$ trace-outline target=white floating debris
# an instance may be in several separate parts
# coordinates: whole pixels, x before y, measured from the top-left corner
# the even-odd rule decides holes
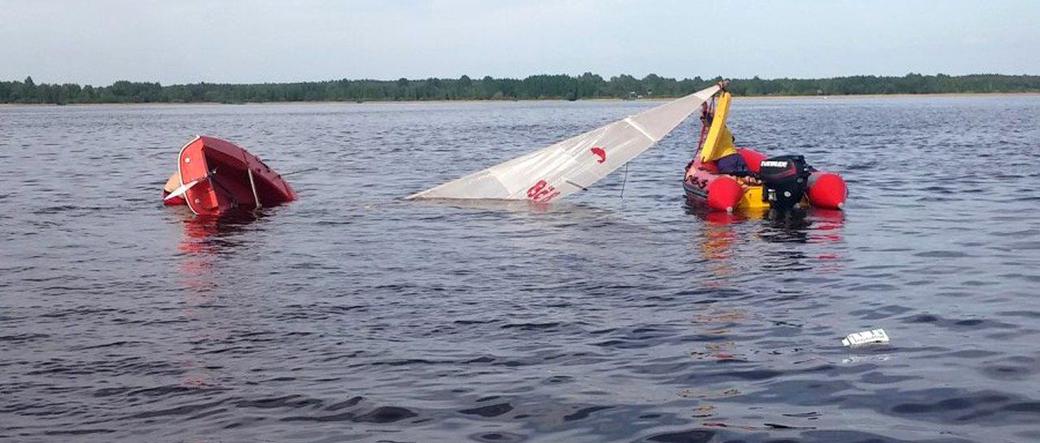
[[[849,335],[842,340],[842,345],[849,347],[854,347],[877,344],[887,344],[890,340],[888,336],[884,330],[880,328],[873,330],[858,332]]]

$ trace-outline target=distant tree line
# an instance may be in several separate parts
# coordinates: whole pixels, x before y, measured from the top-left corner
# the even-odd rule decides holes
[[[163,86],[158,83],[118,81],[108,86],[98,86],[71,84],[36,84],[29,76],[23,81],[0,81],[0,103],[194,103],[205,102],[228,103],[266,102],[339,101],[466,100],[584,99],[607,98],[645,98],[678,97],[704,88],[720,80],[697,77],[678,80],[651,74],[639,79],[629,75],[620,75],[606,79],[590,72],[579,76],[559,75],[535,75],[520,79],[484,77],[476,80],[464,75],[457,79],[342,80],[290,83],[235,84],[201,83]],[[738,96],[960,93],[1040,92],[1040,76],[983,74],[958,76],[911,74],[902,77],[858,76],[812,79],[733,79],[728,89]]]

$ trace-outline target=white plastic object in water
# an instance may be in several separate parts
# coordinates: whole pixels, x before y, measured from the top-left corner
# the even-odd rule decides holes
[[[587,188],[649,148],[663,138],[721,89],[716,85],[687,96],[642,112],[505,162],[410,196],[407,199],[486,199],[531,200],[538,202],[547,202]]]
[[[887,344],[890,340],[888,336],[884,330],[880,328],[872,330],[859,332],[850,334],[842,340],[842,345],[849,347],[854,347],[878,344]]]

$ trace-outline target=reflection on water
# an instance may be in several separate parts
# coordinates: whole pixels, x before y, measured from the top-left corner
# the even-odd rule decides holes
[[[686,205],[686,211],[703,221],[699,235],[701,255],[714,278],[710,281],[716,284],[740,272],[751,273],[759,266],[768,267],[775,270],[798,271],[832,272],[840,269],[841,257],[840,248],[826,249],[827,244],[840,245],[843,241],[842,232],[846,215],[841,211],[812,208],[781,213],[769,210],[751,212],[741,211],[730,213],[719,211],[711,211],[700,205]],[[802,248],[782,246],[791,243],[815,243],[818,247],[811,261]],[[753,241],[760,241],[779,244],[774,248],[751,247],[745,253],[741,247]]]
[[[179,278],[183,299],[181,315],[185,321],[198,325],[189,338],[190,343],[226,342],[233,334],[225,321],[214,316],[209,308],[224,303],[235,303],[235,300],[221,300],[226,294],[220,288],[236,285],[241,277],[221,270],[219,260],[233,256],[244,245],[238,235],[262,217],[262,212],[232,212],[219,217],[197,216],[181,208],[169,208],[170,217],[178,217],[183,229],[183,235],[177,247],[179,254]],[[180,359],[181,376],[179,386],[184,389],[204,391],[224,388],[219,379],[220,360],[209,353],[193,348]]]
[[[219,217],[199,216],[181,211],[184,236],[178,248],[180,252],[199,254],[209,253],[232,252],[242,243],[236,240],[236,234],[241,232],[252,223],[257,222],[264,216],[262,212],[232,212]]]
[[[256,222],[261,216],[247,213],[233,213],[218,217],[200,217],[185,211],[179,211],[183,228],[183,236],[177,247],[182,256],[179,267],[182,283],[190,290],[188,295],[194,299],[204,301],[218,285],[218,280],[229,278],[214,269],[216,256],[223,254],[233,254],[242,244],[237,238],[237,234],[250,224]]]

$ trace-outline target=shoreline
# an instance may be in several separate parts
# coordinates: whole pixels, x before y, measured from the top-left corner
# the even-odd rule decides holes
[[[954,93],[930,93],[916,94],[908,93],[886,94],[857,94],[835,95],[769,95],[747,96],[734,96],[734,98],[751,99],[777,99],[800,98],[896,98],[919,97],[976,97],[1025,96],[1040,96],[1040,92],[981,92],[977,93],[969,92],[956,92]]]
[[[71,103],[62,105],[51,103],[0,103],[0,108],[13,107],[60,107],[111,106],[115,107],[132,106],[195,106],[199,105],[214,106],[273,105],[285,105],[290,104],[307,105],[348,104],[354,105],[375,104],[435,104],[458,103],[562,102],[570,101],[562,98],[543,98],[541,99],[485,99],[431,100],[373,100],[351,101],[347,100],[337,101],[278,101],[233,103],[211,102],[127,102],[105,103]],[[773,95],[733,96],[738,99],[764,99],[768,100],[787,99],[825,99],[838,98],[865,99],[888,98],[911,98],[915,97],[928,98],[991,97],[1040,96],[1040,92],[993,92],[973,93],[969,93],[881,94],[814,95]],[[635,99],[609,98],[592,98],[575,100],[575,102],[648,102],[673,100],[681,97],[647,97]]]

